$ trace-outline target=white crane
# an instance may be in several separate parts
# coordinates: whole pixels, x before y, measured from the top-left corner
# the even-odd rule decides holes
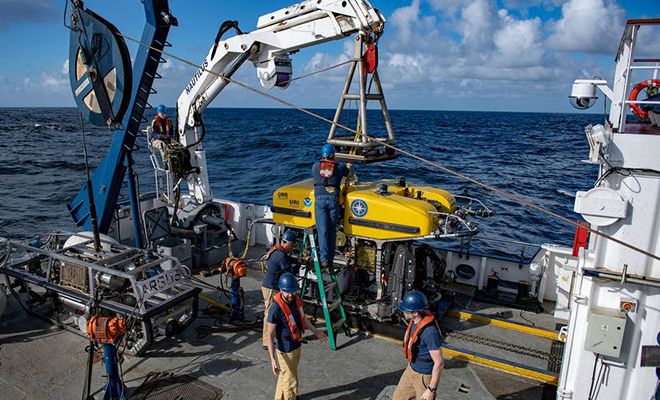
[[[181,94],[177,102],[178,122],[177,126],[178,140],[182,145],[189,148],[192,166],[197,171],[188,175],[187,181],[190,200],[203,204],[212,199],[205,154],[202,144],[204,130],[202,113],[229,83],[225,78],[229,78],[247,61],[251,61],[256,68],[258,77],[265,88],[287,88],[291,82],[292,70],[290,54],[304,48],[348,37],[355,33],[366,35],[383,28],[385,18],[365,0],[308,0],[260,17],[255,32],[242,33],[235,22],[229,21],[222,25],[216,39],[201,66]],[[233,27],[238,35],[220,41],[222,35]],[[168,192],[175,183],[170,178]]]

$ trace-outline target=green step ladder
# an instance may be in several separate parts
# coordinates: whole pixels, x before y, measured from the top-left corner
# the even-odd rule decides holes
[[[343,327],[345,333],[350,337],[350,329],[343,303],[335,270],[333,265],[329,265],[327,269],[327,273],[330,277],[331,281],[324,281],[323,276],[323,271],[319,260],[316,241],[315,227],[306,228],[303,239],[303,246],[308,241],[310,246],[313,263],[308,263],[305,268],[302,283],[301,297],[304,296],[308,282],[308,274],[311,270],[313,266],[317,280],[325,322],[327,329],[327,334],[332,351],[337,349],[336,336],[336,332],[338,328]],[[337,322],[333,323],[331,317],[331,312],[337,309],[339,310],[341,317]],[[328,301],[328,294],[333,293],[332,299]]]

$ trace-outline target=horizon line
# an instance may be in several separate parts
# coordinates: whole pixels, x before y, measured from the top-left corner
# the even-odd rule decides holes
[[[455,110],[433,109],[393,109],[391,108],[387,111],[401,111],[424,112],[476,112],[499,113],[517,113],[540,114],[563,114],[574,115],[578,114],[587,115],[603,115],[599,113],[572,111],[522,111],[500,110]],[[204,110],[215,109],[220,109],[229,110],[233,109],[238,110],[248,110],[252,109],[257,110],[285,110],[298,111],[289,107],[209,107]],[[74,106],[68,106],[64,107],[60,106],[0,106],[0,110],[5,109],[73,109],[77,110],[78,108]],[[336,108],[310,107],[305,110],[319,110],[336,111]],[[366,111],[380,111],[380,109],[374,108],[373,109],[369,109]],[[156,110],[154,108],[144,110]],[[356,110],[344,110],[347,111],[358,111]],[[167,107],[173,109],[176,107]]]

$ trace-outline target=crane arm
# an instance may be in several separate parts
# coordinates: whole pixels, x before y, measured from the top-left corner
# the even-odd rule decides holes
[[[366,0],[308,0],[260,17],[255,31],[244,33],[237,29],[238,34],[223,41],[220,33],[200,67],[181,94],[177,102],[178,121],[177,130],[181,144],[190,147],[192,164],[199,169],[199,173],[191,174],[188,179],[188,188],[200,204],[211,199],[211,194],[204,152],[200,145],[203,128],[201,114],[227,85],[230,77],[248,60],[253,63],[262,86],[268,88],[277,87],[284,89],[288,87],[292,77],[291,54],[301,49],[344,38],[361,31],[365,33],[378,32],[383,28],[386,19]]]

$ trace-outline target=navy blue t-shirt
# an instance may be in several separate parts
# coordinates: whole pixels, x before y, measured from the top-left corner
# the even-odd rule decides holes
[[[348,176],[349,170],[345,165],[338,163],[335,166],[333,176],[329,178],[325,178],[320,175],[320,162],[316,162],[312,168],[312,176],[314,184],[314,195],[317,196],[330,195],[339,196],[342,178]],[[328,192],[325,186],[334,186],[335,188],[333,193]]]
[[[286,353],[291,352],[297,349],[301,346],[301,342],[294,340],[289,327],[286,316],[284,312],[277,302],[273,302],[269,310],[267,322],[276,324],[276,348],[281,352]],[[294,300],[294,302],[288,305],[294,318],[299,327],[302,327],[301,317]]]
[[[412,352],[414,361],[410,363],[412,369],[416,372],[427,375],[431,374],[433,369],[434,363],[431,358],[430,351],[440,349],[443,341],[441,336],[435,324],[430,324],[423,329],[418,336],[417,342],[413,347]],[[411,336],[415,329],[415,325],[414,322],[411,331]]]
[[[278,283],[281,275],[286,272],[295,273],[295,269],[291,265],[294,260],[282,251],[277,248],[270,256],[266,262],[266,269],[262,285],[263,287],[275,290],[279,290]]]

